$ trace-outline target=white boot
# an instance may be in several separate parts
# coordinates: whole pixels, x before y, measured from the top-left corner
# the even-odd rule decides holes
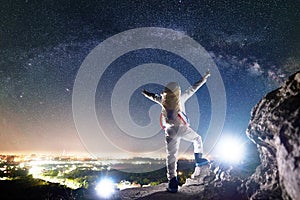
[[[194,179],[200,176],[200,174],[201,170],[199,166],[196,166],[195,169],[194,173],[191,175],[191,178]]]

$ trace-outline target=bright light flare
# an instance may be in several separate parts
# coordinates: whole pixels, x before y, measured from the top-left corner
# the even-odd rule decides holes
[[[110,198],[113,194],[115,191],[115,184],[112,179],[106,178],[103,179],[99,182],[95,188],[95,191],[96,189],[98,195],[103,198]]]
[[[217,146],[217,153],[221,160],[225,162],[232,163],[236,163],[240,162],[243,158],[244,154],[244,146],[242,141],[237,138],[228,136],[228,137],[221,138]]]

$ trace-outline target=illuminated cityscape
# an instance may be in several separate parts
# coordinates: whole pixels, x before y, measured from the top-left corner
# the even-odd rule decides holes
[[[144,173],[126,172],[126,169],[143,168],[151,166],[164,166],[165,160],[163,159],[137,158],[113,160],[105,159],[95,159],[83,157],[57,156],[41,155],[32,154],[30,155],[0,155],[0,180],[17,180],[26,177],[31,177],[34,179],[38,179],[50,183],[56,183],[58,184],[74,190],[80,188],[85,188],[94,187],[101,178],[105,177],[109,177],[113,178],[116,188],[120,190],[135,187],[145,187],[158,184],[165,181],[165,168],[163,167],[160,169]],[[185,160],[186,163],[193,165],[193,161]],[[184,173],[180,171],[179,174],[181,177]],[[185,175],[188,175],[186,171]]]

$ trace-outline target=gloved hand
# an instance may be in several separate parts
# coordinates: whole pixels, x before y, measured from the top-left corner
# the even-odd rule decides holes
[[[146,96],[147,95],[149,95],[149,91],[148,93],[144,88],[142,91],[142,94]]]
[[[203,79],[207,79],[210,75],[210,70],[208,69],[206,73],[203,78]]]

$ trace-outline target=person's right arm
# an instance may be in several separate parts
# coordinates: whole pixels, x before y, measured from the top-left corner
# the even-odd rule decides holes
[[[209,69],[204,76],[203,78],[198,81],[192,86],[187,89],[181,96],[181,99],[182,97],[183,101],[185,101],[191,97],[194,93],[206,83],[207,79],[210,75]]]

